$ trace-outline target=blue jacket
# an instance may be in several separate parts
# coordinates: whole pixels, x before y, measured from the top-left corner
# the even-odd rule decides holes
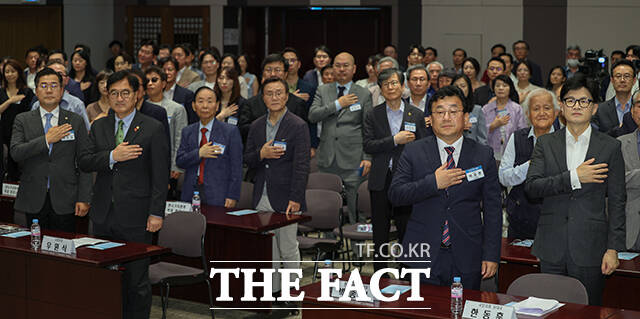
[[[216,158],[205,159],[204,185],[199,188],[202,203],[210,205],[223,206],[226,198],[239,200],[240,196],[242,176],[242,159],[243,149],[241,136],[237,127],[214,119],[211,131],[206,139],[225,146],[224,153]],[[199,121],[186,127],[182,131],[181,142],[177,152],[176,165],[185,170],[184,180],[181,198],[182,201],[190,202],[197,184],[199,164],[201,159],[199,155]]]
[[[410,263],[411,267],[428,268],[437,263],[442,235],[442,227],[446,219],[448,220],[453,258],[456,266],[462,273],[481,272],[481,261],[500,262],[502,223],[501,190],[498,179],[497,167],[491,148],[467,138],[463,140],[461,152],[456,167],[465,170],[481,166],[485,176],[470,182],[465,178],[461,184],[452,186],[445,190],[438,190],[435,175],[436,169],[442,165],[435,136],[430,136],[406,145],[397,165],[389,191],[389,198],[394,206],[413,205],[412,214],[408,223],[403,243],[404,251],[408,256],[402,260],[431,261],[431,263]],[[420,255],[420,243],[428,243],[430,256]],[[410,247],[418,245],[417,254],[410,252]]]

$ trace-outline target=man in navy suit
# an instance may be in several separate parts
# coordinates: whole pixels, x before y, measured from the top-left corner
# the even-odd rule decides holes
[[[310,152],[309,131],[305,121],[286,108],[286,103],[289,95],[286,82],[282,78],[274,77],[268,79],[263,83],[262,98],[268,109],[266,114],[256,119],[251,125],[248,135],[244,158],[249,168],[256,170],[253,198],[253,205],[257,210],[283,213],[287,214],[306,210],[305,192],[309,170]],[[280,262],[282,259],[285,268],[299,268],[300,255],[298,249],[298,243],[296,238],[297,224],[293,224],[273,230],[272,252],[273,268],[281,268]],[[280,290],[280,282],[279,273],[275,272],[272,291],[276,292]]]
[[[193,108],[200,119],[198,123],[191,124],[183,129],[181,140],[176,159],[176,165],[185,170],[185,175],[181,200],[189,203],[194,190],[198,190],[203,203],[209,205],[224,206],[228,208],[234,208],[240,196],[242,176],[242,140],[237,126],[215,120],[215,115],[218,107],[217,98],[214,91],[206,86],[204,86],[195,91],[195,100],[193,104]]]
[[[389,192],[389,197],[393,205],[414,205],[408,224],[402,245],[406,254],[402,261],[414,261],[407,266],[418,268],[431,268],[430,277],[423,281],[431,284],[449,286],[454,276],[461,276],[463,285],[472,289],[479,289],[481,280],[495,275],[500,257],[502,221],[501,198],[496,163],[491,149],[463,136],[464,127],[469,115],[464,110],[464,95],[456,86],[446,86],[437,91],[429,102],[429,108],[432,112],[432,127],[435,135],[407,144],[396,166]]]

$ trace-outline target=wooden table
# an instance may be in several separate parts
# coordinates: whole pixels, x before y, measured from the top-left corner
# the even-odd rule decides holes
[[[422,284],[420,288],[420,294],[425,300],[420,302],[410,302],[406,300],[411,292],[406,292],[395,302],[380,302],[376,304],[368,303],[322,302],[316,301],[320,294],[320,281],[300,288],[305,292],[302,315],[303,319],[346,318],[362,319],[381,318],[430,318],[447,319],[452,318],[450,308],[450,287],[445,287]],[[575,319],[604,318],[640,318],[640,312],[626,311],[619,309],[566,303],[563,307],[549,314],[543,318],[554,319],[570,318]],[[495,304],[506,304],[510,302],[523,300],[525,298],[496,293],[464,289],[464,299]],[[384,279],[380,281],[380,288],[393,284],[411,285],[410,283],[396,280]],[[431,308],[426,310],[392,309],[387,308]],[[336,308],[332,309],[312,310],[307,308]],[[369,277],[362,277],[365,283],[369,282]],[[296,296],[298,292],[292,292],[292,296]],[[341,308],[358,308],[356,309],[339,309]]]
[[[640,287],[640,256],[630,260],[620,260],[620,266],[612,275],[607,277],[603,294],[603,305],[609,307],[640,310],[640,298],[637,294]],[[502,238],[501,262],[498,274],[499,290],[497,291],[504,293],[512,282],[517,278],[525,274],[539,272],[538,261],[536,257],[531,254],[531,248],[510,245],[513,239]]]
[[[301,215],[291,215],[288,219],[285,214],[261,212],[254,214],[239,216],[228,215],[227,212],[237,210],[214,206],[202,206],[202,212],[207,218],[207,227],[205,239],[205,250],[208,259],[212,261],[209,266],[219,268],[273,268],[271,263],[272,257],[272,235],[269,231],[295,223],[302,223],[311,220],[311,216]],[[229,287],[230,296],[235,300],[231,302],[214,302],[220,307],[256,307],[267,308],[271,306],[271,302],[239,302],[240,297],[244,295],[244,280],[242,275],[237,279],[231,276]],[[171,287],[171,297],[192,300],[208,304],[208,295],[206,291],[206,284],[192,287]],[[219,276],[215,276],[212,281],[213,298],[219,296]],[[197,262],[175,258],[170,261],[197,266]],[[233,263],[218,263],[214,261],[265,261],[254,263],[241,262]],[[262,296],[262,289],[254,289],[254,296]],[[256,274],[254,281],[262,280],[262,275]]]
[[[122,318],[122,287],[120,271],[111,270],[106,267],[134,260],[168,253],[170,249],[139,243],[128,243],[124,246],[101,251],[84,247],[77,248],[76,256],[31,250],[29,236],[14,239],[0,236],[0,317],[7,318]],[[44,230],[43,235],[65,238],[76,238],[85,236]]]

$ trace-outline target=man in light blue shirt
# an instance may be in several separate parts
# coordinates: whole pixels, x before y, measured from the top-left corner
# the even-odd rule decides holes
[[[83,101],[72,95],[66,90],[65,90],[59,105],[62,109],[70,111],[77,114],[81,116],[85,122],[86,128],[90,130],[90,122],[87,115],[86,108]],[[63,80],[63,86],[67,87],[66,86],[69,80],[66,70],[63,64],[57,61],[50,62],[47,67],[52,69],[62,76]],[[32,111],[40,107],[40,102],[36,101],[32,107]]]

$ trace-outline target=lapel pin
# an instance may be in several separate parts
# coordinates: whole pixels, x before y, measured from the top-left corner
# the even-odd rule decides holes
[[[408,116],[411,116],[413,114],[410,112],[408,112]]]
[[[137,132],[139,130],[139,126],[137,126],[134,128],[134,132]]]

